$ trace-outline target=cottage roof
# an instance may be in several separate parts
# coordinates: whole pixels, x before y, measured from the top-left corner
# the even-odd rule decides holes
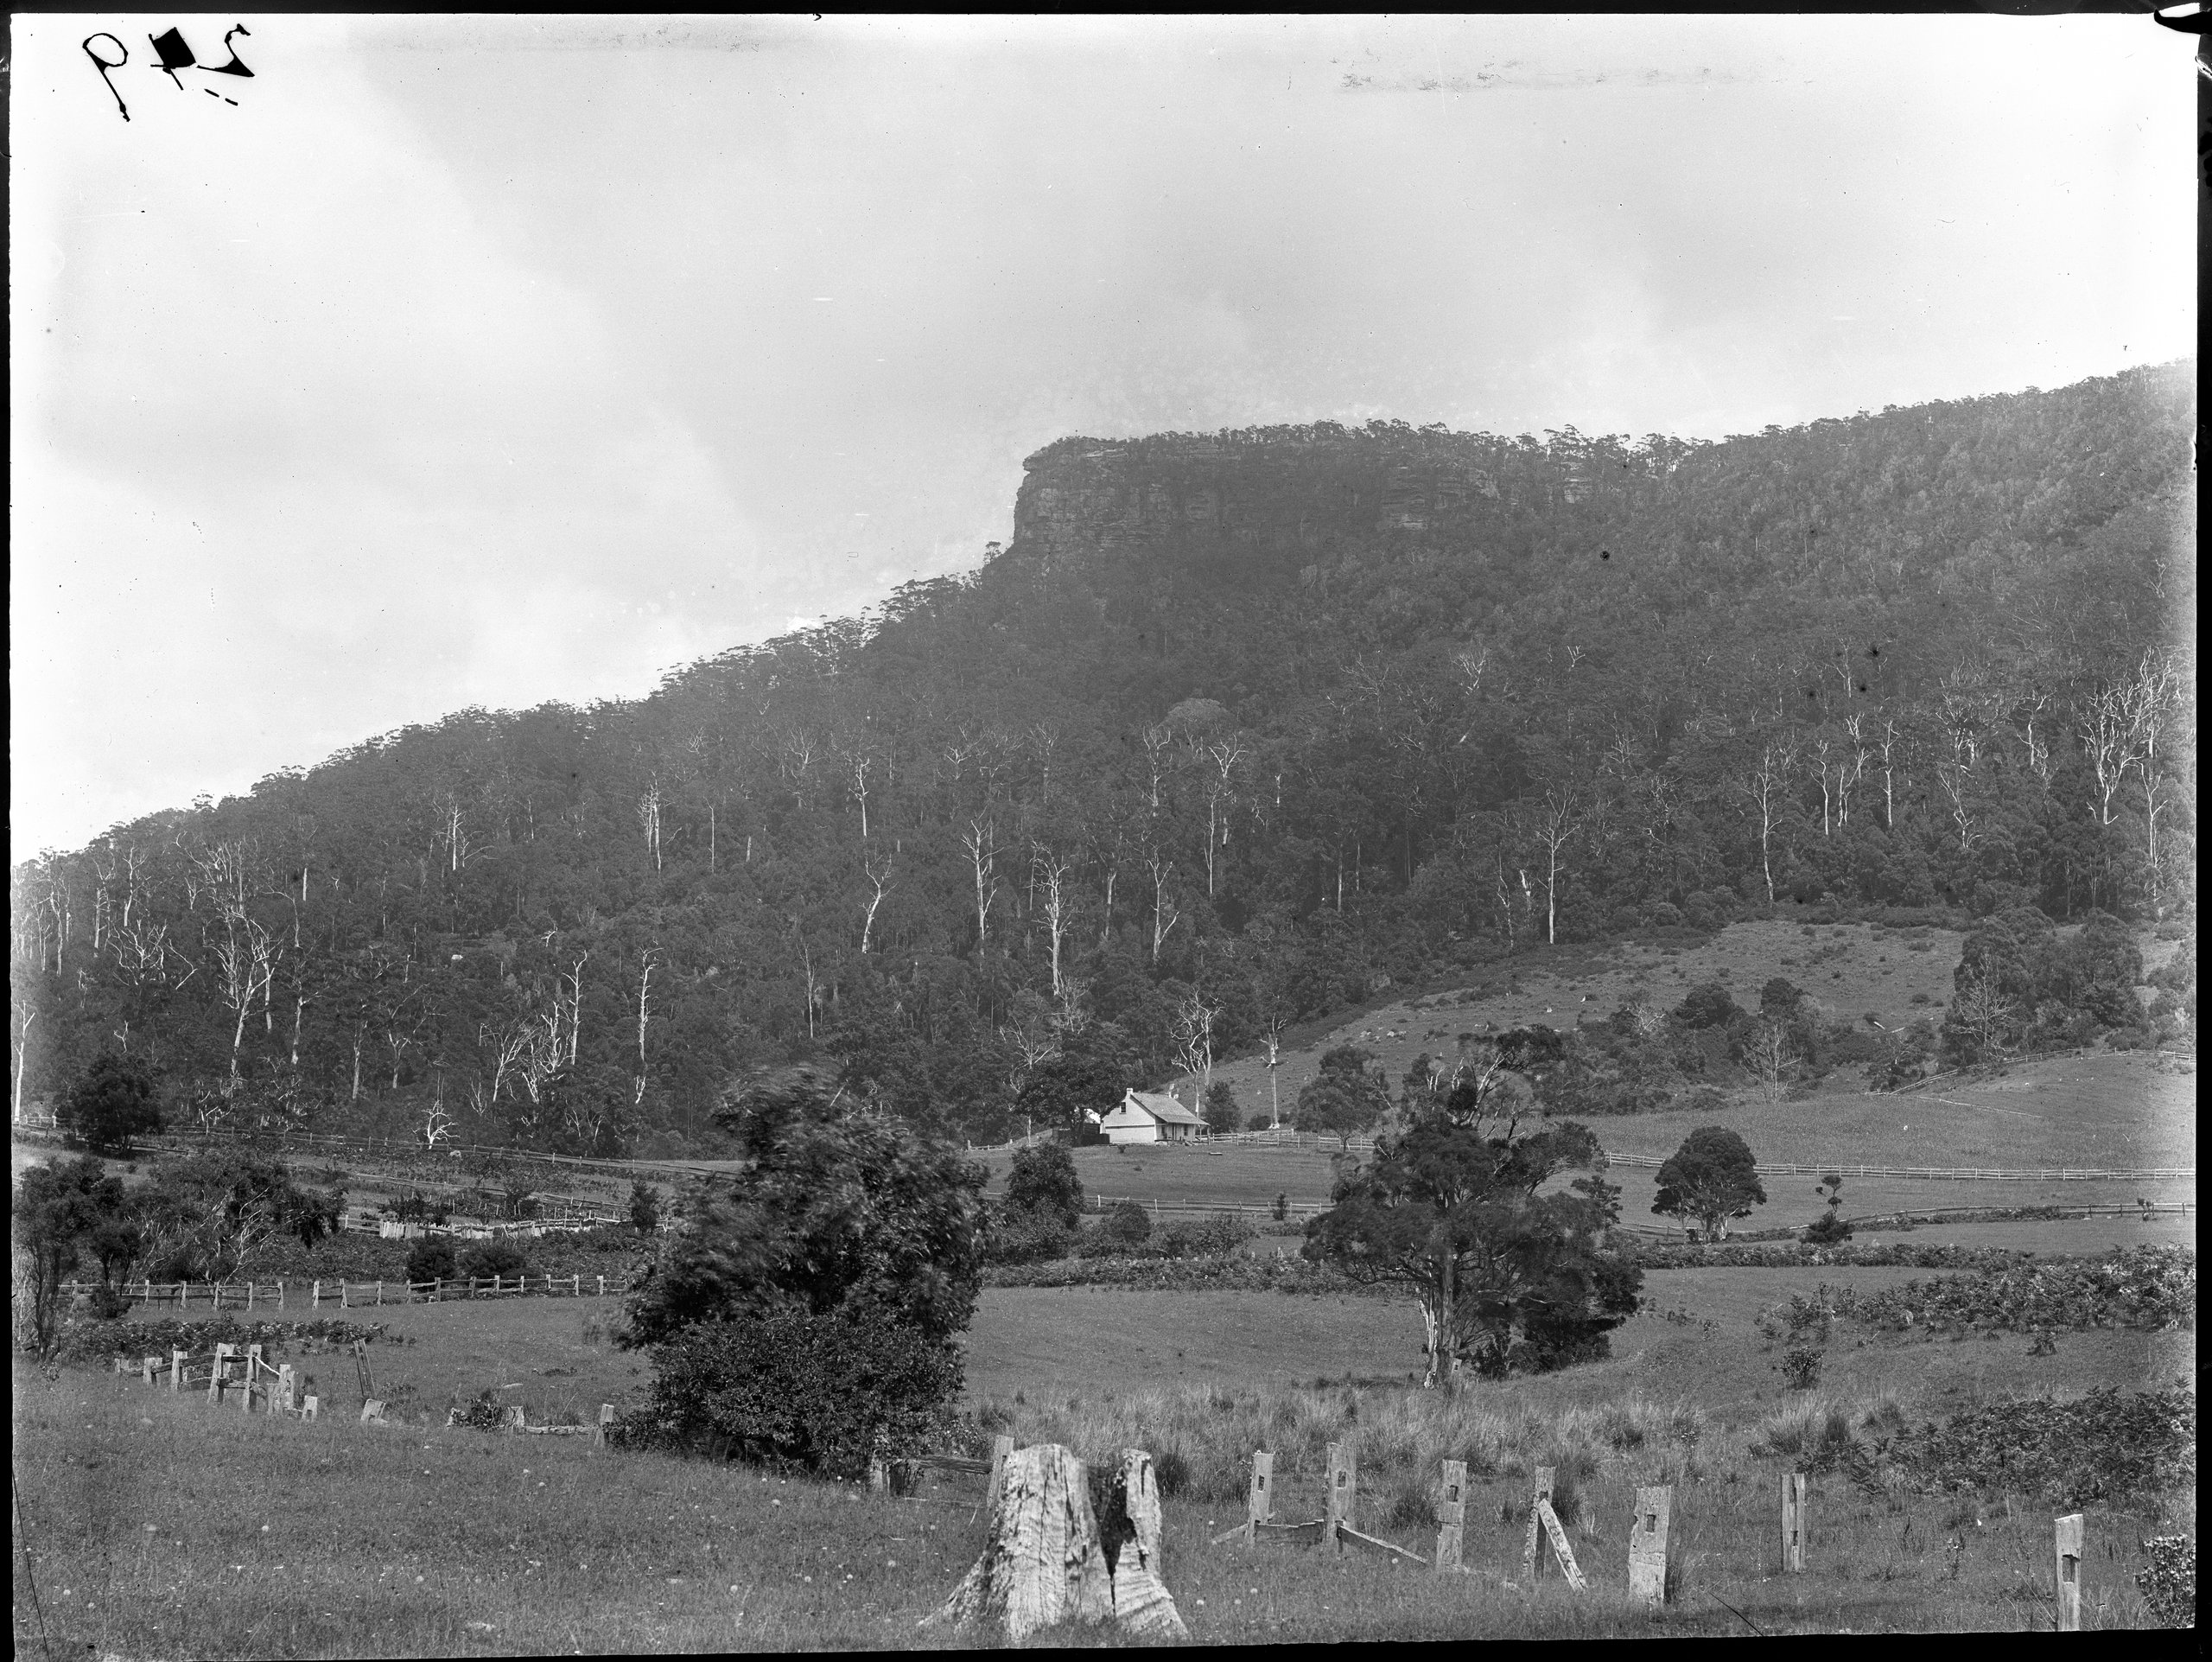
[[[1205,1124],[1203,1118],[1183,1106],[1176,1098],[1167,1093],[1139,1092],[1133,1090],[1127,1092],[1126,1101],[1132,1102],[1163,1122],[1198,1126]]]

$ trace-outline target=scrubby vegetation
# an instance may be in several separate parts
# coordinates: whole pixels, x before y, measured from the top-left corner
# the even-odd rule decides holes
[[[2020,1332],[2039,1329],[2080,1330],[2107,1328],[2151,1330],[2194,1328],[2196,1282],[2194,1251],[2179,1246],[2147,1245],[2116,1251],[2107,1257],[2061,1262],[2023,1261],[1988,1267],[1975,1274],[1914,1282],[1851,1300],[1847,1314],[1861,1324],[1891,1329],[1959,1328]]]

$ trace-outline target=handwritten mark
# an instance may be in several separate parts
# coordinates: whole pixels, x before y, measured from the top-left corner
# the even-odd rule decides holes
[[[110,72],[128,63],[128,53],[120,40],[111,34],[99,32],[86,38],[80,46],[94,64],[118,105],[124,119],[130,120],[127,105],[110,77]],[[112,62],[104,59],[93,50],[93,42],[102,39],[110,41],[119,55]]]
[[[147,39],[158,60],[149,67],[169,77],[180,92],[185,89],[181,73],[192,68],[207,73],[252,79],[254,73],[240,58],[232,42],[238,35],[251,36],[251,30],[239,22],[224,35],[222,43],[227,53],[227,61],[218,64],[201,63],[179,29],[173,27]],[[81,42],[82,48],[94,64],[126,121],[130,119],[127,105],[112,80],[111,72],[129,62],[128,48],[113,34],[99,31]],[[94,49],[94,42],[103,40],[108,41],[118,55],[111,60]],[[211,88],[201,89],[235,108],[238,101]]]

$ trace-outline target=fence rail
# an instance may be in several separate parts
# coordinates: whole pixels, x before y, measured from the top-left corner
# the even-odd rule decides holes
[[[1154,1219],[1204,1218],[1226,1213],[1253,1221],[1274,1220],[1274,1204],[1243,1201],[1162,1200],[1144,1197],[1099,1194],[1088,1197],[1087,1204],[1097,1213],[1108,1213],[1121,1205],[1133,1203],[1141,1207]],[[1325,1199],[1300,1199],[1287,1200],[1285,1219],[1302,1219],[1329,1211],[1332,1202]]]
[[[1878,1167],[1829,1163],[1810,1164],[1761,1162],[1755,1168],[1762,1175],[1821,1175],[1834,1174],[1848,1176],[1940,1181],[2142,1181],[2186,1180],[2193,1181],[2197,1174],[2195,1168],[1947,1168],[1927,1167]],[[1657,1168],[1666,1163],[1663,1156],[1609,1154],[1609,1163],[1636,1168]]]
[[[344,1309],[464,1299],[531,1296],[592,1297],[625,1295],[630,1289],[627,1277],[530,1276],[463,1278],[423,1282],[276,1279],[272,1282],[157,1283],[147,1281],[124,1283],[119,1293],[134,1304],[191,1309],[196,1297],[211,1309],[290,1309],[289,1299],[304,1298],[303,1309],[320,1309],[327,1305]],[[62,1284],[62,1291],[74,1302],[92,1296],[100,1284],[72,1281]]]

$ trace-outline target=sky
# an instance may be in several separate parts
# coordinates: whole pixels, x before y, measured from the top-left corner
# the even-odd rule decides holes
[[[1491,431],[1725,435],[1915,401],[2062,385],[2194,349],[2193,42],[2140,16],[836,19],[256,16],[16,16],[11,105],[11,853],[16,861],[454,710],[641,696],[683,662],[868,605],[905,581],[972,569],[1010,530],[1022,457],[1058,436],[1380,417]],[[174,22],[195,63],[165,75],[149,35]]]

